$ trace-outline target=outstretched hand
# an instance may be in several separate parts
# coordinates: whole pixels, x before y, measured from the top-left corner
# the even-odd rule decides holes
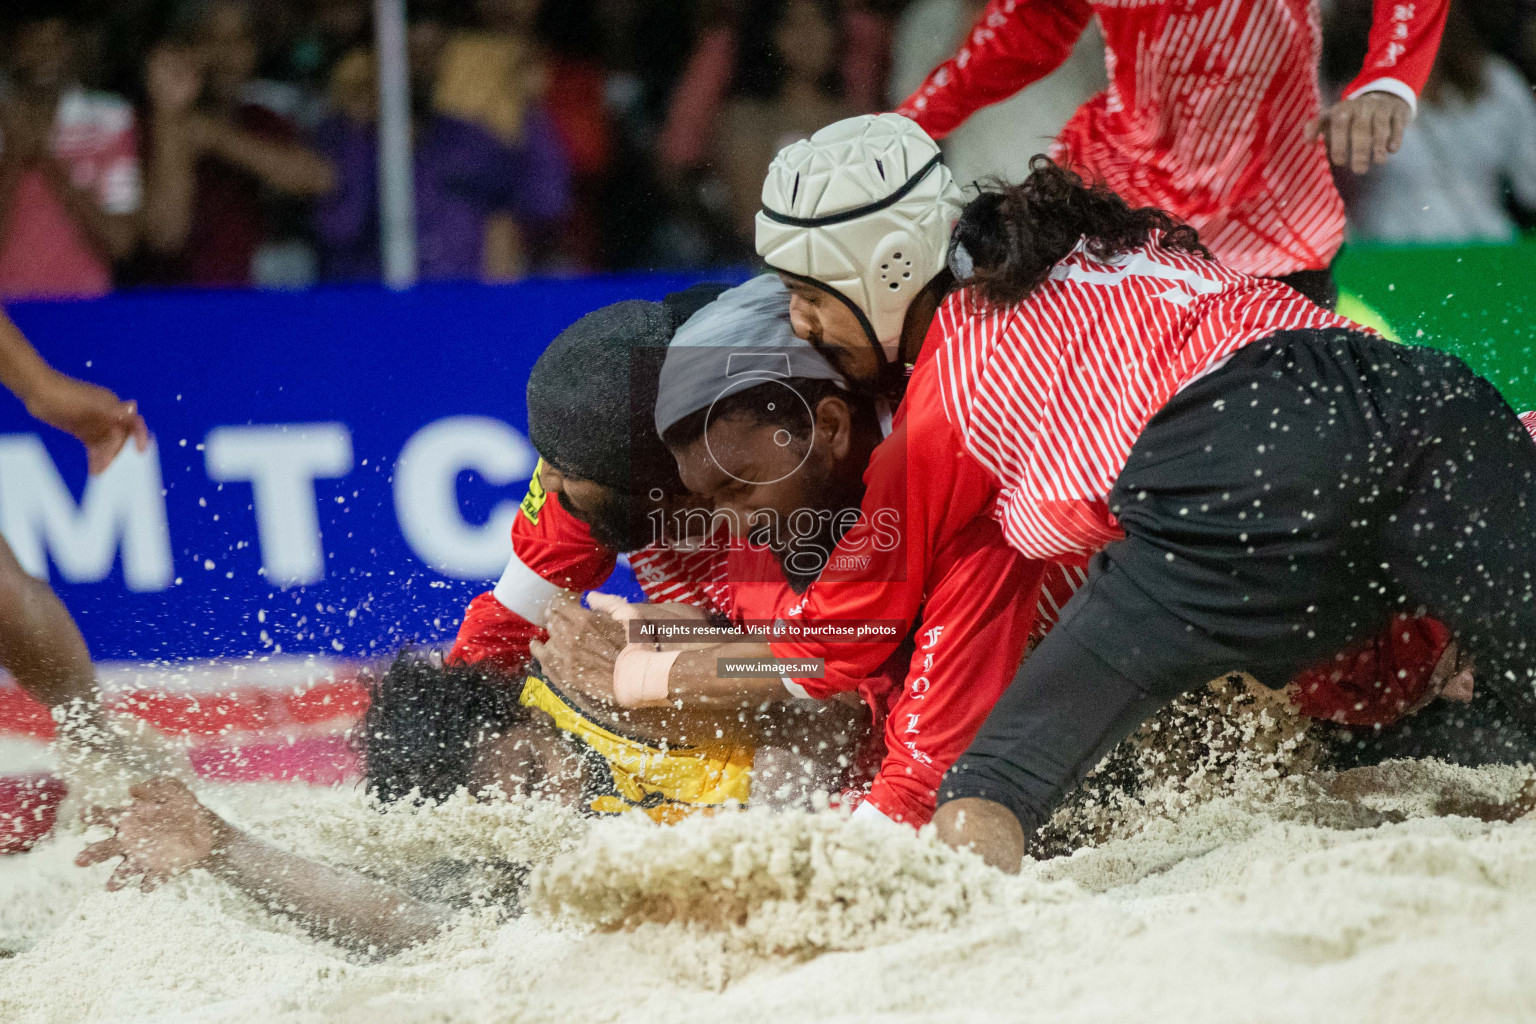
[[[138,412],[136,402],[120,400],[112,391],[53,371],[25,397],[28,412],[36,418],[76,437],[86,447],[89,472],[93,475],[104,472],[131,437],[138,452],[146,452],[150,440],[147,425]]]
[[[1407,713],[1411,715],[1438,698],[1464,703],[1470,702],[1475,694],[1475,665],[1471,657],[1464,652],[1456,641],[1451,640],[1432,672],[1425,694]]]
[[[88,824],[113,828],[113,836],[86,847],[76,858],[76,865],[83,867],[104,862],[118,856],[123,858],[106,885],[112,892],[133,884],[136,877],[141,891],[151,891],[169,879],[207,861],[215,853],[224,823],[216,814],[201,804],[183,782],[167,776],[160,776],[130,788],[134,801],[124,808],[90,808],[85,817]]]
[[[1400,149],[1405,129],[1412,118],[1412,111],[1408,103],[1394,94],[1383,92],[1367,92],[1353,98],[1337,102],[1307,125],[1307,139],[1324,138],[1330,160],[1334,165],[1349,168],[1354,174],[1363,174],[1373,166],[1382,164]]]

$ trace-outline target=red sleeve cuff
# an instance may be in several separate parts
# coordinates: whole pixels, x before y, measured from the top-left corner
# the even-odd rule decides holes
[[[1379,726],[1394,722],[1426,695],[1433,672],[1451,639],[1449,630],[1435,619],[1397,617],[1383,634],[1348,649],[1326,663],[1305,669],[1295,679],[1294,702],[1302,715],[1354,726]]]
[[[872,809],[866,815],[877,812],[887,820],[914,828],[919,828],[929,823],[935,811],[936,794],[930,793],[925,801],[915,793],[891,784],[883,778],[877,778],[860,806],[868,806]]]

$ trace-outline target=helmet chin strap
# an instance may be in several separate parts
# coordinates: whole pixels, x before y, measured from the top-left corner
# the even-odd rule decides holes
[[[905,388],[906,367],[899,362],[892,362],[876,336],[871,323],[863,310],[844,294],[811,277],[770,267],[781,275],[806,284],[834,297],[853,313],[877,362],[877,371],[872,381],[866,381],[850,378],[849,382],[855,389],[879,396],[899,396]],[[837,368],[842,371],[842,353],[835,347],[828,347],[813,339],[809,342]]]

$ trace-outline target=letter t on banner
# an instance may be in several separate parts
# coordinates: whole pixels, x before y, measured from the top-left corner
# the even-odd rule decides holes
[[[339,422],[271,426],[219,427],[210,432],[205,440],[207,473],[212,480],[220,482],[250,482],[263,566],[269,582],[284,587],[318,582],[324,576],[324,563],[314,486],[315,479],[344,477],[352,468],[353,454],[349,429]]]

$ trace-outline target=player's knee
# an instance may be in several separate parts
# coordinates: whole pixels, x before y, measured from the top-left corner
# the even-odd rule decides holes
[[[15,622],[29,617],[40,608],[55,603],[58,599],[47,583],[28,574],[19,564],[4,545],[0,543],[0,622]]]
[[[0,538],[0,586],[10,587],[32,578],[22,567],[9,547],[4,541]]]
[[[940,809],[952,803],[968,806],[979,803],[985,803],[1012,817],[1024,835],[1033,835],[1043,825],[1055,800],[1064,789],[1030,773],[1020,766],[1000,758],[978,755],[971,750],[961,757],[946,773],[939,788],[938,801]]]

